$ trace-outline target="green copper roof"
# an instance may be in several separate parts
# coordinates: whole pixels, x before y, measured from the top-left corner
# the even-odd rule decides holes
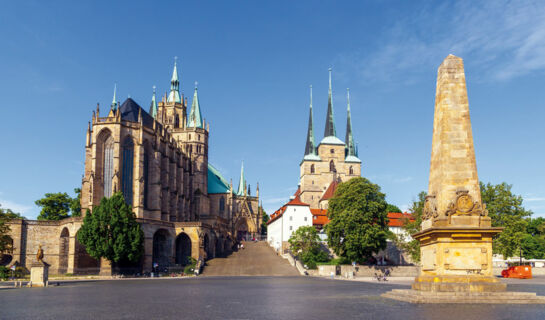
[[[112,110],[116,111],[118,107],[118,105],[116,97],[116,92],[117,84],[115,84],[114,87],[114,91],[111,107]]]
[[[331,72],[332,70],[333,69],[329,68],[329,81],[328,102],[328,107],[327,112],[325,129],[324,133],[324,137],[328,137],[331,136],[335,137],[336,133],[334,117],[332,98]]]
[[[208,175],[207,179],[208,183],[208,194],[228,193],[230,188],[229,184],[221,174],[218,170],[209,163],[208,164]]]
[[[308,159],[318,157],[319,160],[319,158],[316,153],[315,140],[314,136],[313,123],[313,117],[312,96],[312,86],[310,86],[310,105],[309,118],[307,136],[306,144],[305,149],[304,159]]]
[[[152,101],[150,107],[150,112],[149,112],[151,116],[155,119],[157,115],[157,111],[156,94],[156,88],[157,87],[153,86],[153,92]]]
[[[359,158],[355,156],[350,155],[345,158],[345,162],[346,162],[349,163],[347,162],[361,163],[361,160]]]
[[[236,194],[241,196],[244,195],[245,183],[246,183],[244,175],[244,166],[243,161],[241,167],[241,172],[240,177],[238,189],[236,193]]]
[[[190,114],[188,118],[188,122],[187,126],[190,127],[204,128],[202,118],[199,101],[198,97],[197,82],[195,85],[194,97],[193,98],[192,106]]]
[[[172,76],[171,81],[171,87],[167,102],[172,102],[181,103],[181,97],[179,91],[179,83],[177,67],[177,57],[176,57]]]
[[[341,145],[345,145],[345,143],[338,138],[334,136],[327,136],[329,137],[325,137],[321,140],[320,144]]]

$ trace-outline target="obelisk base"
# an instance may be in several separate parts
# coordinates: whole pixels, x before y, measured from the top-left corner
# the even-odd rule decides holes
[[[475,292],[479,293],[484,292],[502,292],[506,291],[506,284],[491,276],[471,275],[464,276],[458,275],[443,275],[437,276],[425,275],[421,275],[415,278],[415,283],[411,284],[413,290],[433,292]]]

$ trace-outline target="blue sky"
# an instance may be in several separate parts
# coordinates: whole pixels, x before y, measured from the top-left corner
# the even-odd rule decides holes
[[[350,86],[353,129],[363,164],[363,175],[381,186],[389,202],[405,209],[421,190],[427,190],[431,146],[436,74],[439,65],[450,52],[464,58],[479,177],[484,182],[513,184],[513,191],[525,197],[524,205],[537,215],[545,216],[545,55],[545,6],[543,2],[519,1],[462,1],[441,3],[434,1],[179,1],[166,2],[144,1],[68,2],[19,1],[2,3],[0,13],[0,92],[1,100],[0,135],[0,203],[33,219],[40,212],[33,202],[47,192],[70,192],[81,184],[86,126],[98,101],[104,113],[111,100],[114,83],[118,83],[118,96],[121,101],[129,95],[144,107],[149,106],[153,84],[161,92],[168,91],[174,56],[179,56],[182,90],[191,97],[194,81],[199,81],[199,95],[203,116],[211,123],[209,161],[237,186],[241,160],[244,160],[247,178],[253,189],[259,180],[262,202],[269,213],[278,208],[295,191],[299,178],[299,164],[304,152],[308,114],[308,86],[313,84],[316,139],[322,139],[327,105],[327,68],[333,67],[334,105],[338,136],[344,139],[346,119],[345,89]]]

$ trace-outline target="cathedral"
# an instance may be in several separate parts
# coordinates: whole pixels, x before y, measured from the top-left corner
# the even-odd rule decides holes
[[[304,156],[300,164],[300,181],[298,190],[296,196],[304,203],[309,204],[311,209],[328,209],[328,199],[331,198],[338,183],[346,181],[352,178],[361,176],[361,161],[358,157],[357,147],[353,137],[352,130],[349,90],[347,88],[347,120],[345,142],[341,141],[337,136],[334,116],[334,112],[332,99],[331,68],[329,71],[329,83],[327,111],[325,124],[324,137],[317,146],[315,140],[313,118],[312,93],[312,86],[310,96],[310,106],[307,136]]]
[[[191,257],[197,260],[206,260],[230,250],[237,241],[260,234],[262,218],[259,208],[259,184],[253,197],[242,166],[238,188],[234,188],[208,160],[210,126],[203,117],[196,84],[190,107],[186,97],[180,93],[180,83],[178,69],[175,61],[169,90],[159,101],[154,90],[149,109],[145,110],[130,97],[121,104],[117,101],[115,88],[113,100],[107,111],[102,113],[98,104],[87,129],[85,148],[85,171],[82,179],[81,196],[82,215],[100,204],[101,199],[120,191],[133,211],[144,232],[144,253],[139,266],[144,271],[151,271],[154,266],[166,267],[183,266]],[[58,221],[13,220],[10,225],[14,247],[12,263],[28,266],[34,262],[32,257],[41,244],[44,252],[44,261],[50,264],[52,273],[84,273],[98,270],[102,273],[111,272],[112,267],[107,260],[97,261],[88,256],[84,248],[78,241],[76,235],[82,223],[82,217],[73,217]]]

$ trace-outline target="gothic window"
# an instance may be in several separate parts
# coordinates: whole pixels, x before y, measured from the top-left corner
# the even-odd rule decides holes
[[[329,165],[330,169],[330,172],[336,172],[335,165],[333,160],[331,160]]]
[[[175,117],[175,122],[174,124],[175,128],[179,128],[179,125],[180,123],[178,114],[176,114]]]
[[[310,172],[311,174],[315,173],[315,167],[313,163],[310,168]]]
[[[112,194],[113,167],[113,165],[114,142],[113,137],[110,135],[105,141],[103,147],[103,183],[104,181],[103,196],[106,197],[110,197]]]
[[[353,172],[353,168],[351,165],[349,168],[349,174],[351,175],[355,174]]]
[[[219,201],[219,210],[221,214],[223,214],[225,209],[225,201],[224,197],[221,197]]]
[[[149,178],[149,156],[147,151],[144,152],[143,163],[143,171],[144,185],[143,204],[145,209],[148,209],[148,198]]]
[[[132,205],[133,193],[133,164],[134,148],[134,144],[130,136],[125,139],[122,149],[123,147],[122,157],[123,161],[122,172],[122,190],[125,200],[128,205]]]

